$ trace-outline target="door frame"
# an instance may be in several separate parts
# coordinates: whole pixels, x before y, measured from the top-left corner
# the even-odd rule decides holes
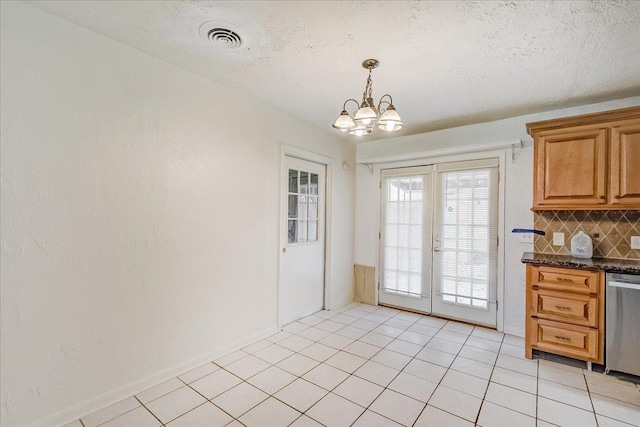
[[[499,175],[498,189],[499,193],[498,210],[498,236],[499,240],[497,266],[497,284],[496,297],[497,301],[496,328],[499,332],[504,330],[504,309],[505,273],[504,263],[505,259],[505,223],[506,163],[507,159],[506,150],[498,149],[479,152],[430,157],[384,163],[373,164],[373,174],[379,183],[381,180],[381,169],[423,166],[438,163],[444,163],[492,158],[499,158],[499,163],[498,167]],[[381,247],[382,240],[378,238],[378,255],[375,268],[376,297],[375,304],[379,304],[378,291],[380,285]],[[380,184],[378,201],[377,230],[379,234],[382,230],[382,189]]]
[[[282,217],[287,210],[288,199],[284,194],[283,190],[286,186],[288,182],[288,173],[286,160],[286,156],[316,163],[325,166],[326,171],[325,176],[325,219],[324,242],[324,262],[323,309],[331,309],[330,299],[331,259],[331,242],[332,214],[332,171],[333,159],[330,157],[285,144],[281,144],[280,155],[280,177],[278,185],[279,198],[280,200],[278,212],[278,225],[277,227],[279,235],[278,240],[279,244],[278,249],[277,295],[276,316],[278,329],[282,328],[280,311],[281,299],[281,277],[283,258],[283,254],[282,249],[287,245],[286,232],[286,228]]]

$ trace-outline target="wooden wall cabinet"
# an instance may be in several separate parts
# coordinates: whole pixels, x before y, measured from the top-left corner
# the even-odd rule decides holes
[[[604,273],[600,271],[591,271],[575,269],[527,265],[527,274],[525,348],[526,357],[531,358],[534,349],[566,356],[578,359],[602,364],[604,359]]]
[[[526,124],[528,133],[534,137],[534,190],[533,210],[569,210],[640,209],[640,106],[626,109]]]
[[[640,121],[629,125],[613,127],[611,130],[610,145],[610,193],[609,204],[621,207],[627,206],[640,207]]]

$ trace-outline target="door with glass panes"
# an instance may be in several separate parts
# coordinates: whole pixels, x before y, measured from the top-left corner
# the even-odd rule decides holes
[[[383,199],[381,216],[382,220],[381,237],[381,267],[379,298],[380,303],[427,313],[431,312],[431,274],[431,232],[432,166],[408,168],[390,169],[381,171]]]
[[[301,159],[285,156],[285,168],[282,189],[283,206],[281,231],[283,229],[280,277],[279,304],[280,324],[284,325],[323,309],[324,302],[325,188],[326,166]]]
[[[382,171],[383,207],[382,211],[380,303],[392,305],[441,316],[495,327],[497,307],[496,298],[497,276],[498,220],[498,159],[487,159],[434,165],[420,168],[402,168]]]

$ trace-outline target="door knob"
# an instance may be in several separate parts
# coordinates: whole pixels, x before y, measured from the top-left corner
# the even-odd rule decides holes
[[[285,253],[286,253],[287,250],[286,247],[284,248],[282,248],[282,252]]]

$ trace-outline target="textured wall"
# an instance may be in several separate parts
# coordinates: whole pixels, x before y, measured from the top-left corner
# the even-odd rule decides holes
[[[640,211],[634,210],[627,211],[543,211],[534,213],[534,224],[535,228],[545,231],[545,236],[536,235],[534,244],[536,252],[569,255],[571,247],[570,243],[571,239],[578,231],[582,231],[592,237],[593,249],[593,257],[600,257],[630,259],[640,259],[640,250],[630,248],[630,236],[640,236]],[[552,246],[553,232],[561,232],[565,234],[565,246]]]
[[[353,164],[355,148],[342,140],[206,80],[20,2],[1,2],[1,279],[1,347],[2,426],[25,425],[39,420],[48,426],[70,420],[175,375],[195,363],[276,327],[279,233],[280,144],[293,145],[334,158],[333,219],[331,274],[332,305],[352,298],[354,173],[340,168],[342,160]]]

